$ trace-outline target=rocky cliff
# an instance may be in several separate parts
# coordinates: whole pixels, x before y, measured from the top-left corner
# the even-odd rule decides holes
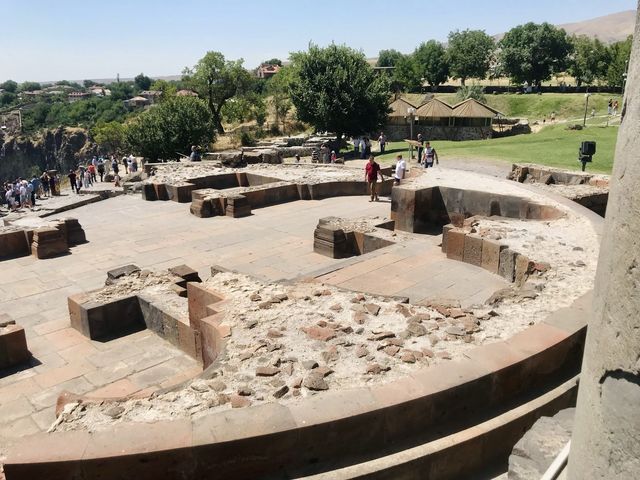
[[[97,153],[97,146],[91,139],[87,130],[79,128],[60,127],[55,129],[44,130],[32,136],[14,136],[6,134],[0,131],[0,180],[26,176],[32,173],[33,167],[37,167],[41,171],[47,169],[56,169],[63,172],[76,167],[79,162],[92,156]]]

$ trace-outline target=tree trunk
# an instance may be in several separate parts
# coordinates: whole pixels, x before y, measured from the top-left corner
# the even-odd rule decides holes
[[[221,105],[216,109],[215,107],[213,113],[213,118],[217,132],[221,135],[225,133],[225,131],[221,121],[221,111],[222,105]]]
[[[461,77],[461,86],[465,86],[465,82],[467,80],[463,77]]]

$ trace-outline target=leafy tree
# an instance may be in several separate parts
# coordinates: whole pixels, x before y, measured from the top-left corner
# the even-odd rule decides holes
[[[627,71],[632,45],[632,36],[629,36],[626,40],[612,44],[608,48],[610,60],[606,75],[607,84],[612,87],[623,87],[625,80],[625,74]]]
[[[115,82],[106,86],[111,92],[111,96],[110,96],[112,100],[124,100],[128,99],[132,97],[134,91],[132,82]]]
[[[8,80],[0,84],[0,89],[4,90],[6,92],[12,93],[16,93],[18,88],[18,83],[12,80]]]
[[[205,102],[199,98],[191,97],[180,97],[176,96],[161,103],[154,108],[135,117],[128,125],[126,131],[126,141],[135,153],[155,161],[159,159],[177,159],[181,154],[188,154],[192,145],[207,145],[215,139],[215,133],[211,114]]]
[[[107,154],[113,154],[117,155],[121,153],[125,150],[126,132],[126,127],[122,122],[115,121],[104,123],[100,123],[94,127],[91,131],[93,138],[98,145],[101,151]]]
[[[609,51],[603,43],[597,38],[593,39],[583,35],[571,37],[573,52],[569,60],[569,66],[568,71],[576,80],[578,87],[584,83],[591,85],[597,79],[606,79],[607,69],[610,62]]]
[[[149,90],[152,84],[152,80],[150,77],[146,76],[142,73],[141,73],[134,78],[134,83],[136,87],[140,90]]]
[[[273,58],[262,62],[263,64],[276,65],[281,67],[282,66],[282,62],[280,59],[276,58]]]
[[[186,68],[184,72],[185,78],[199,95],[206,100],[218,132],[224,133],[221,110],[225,103],[234,96],[243,94],[250,89],[252,81],[251,75],[243,66],[243,60],[227,61],[221,52],[209,51],[192,69]]]
[[[397,62],[393,72],[391,85],[393,90],[398,91],[418,91],[421,85],[422,77],[419,66],[417,64],[414,56],[410,54],[411,55],[403,55]]]
[[[395,67],[396,65],[404,56],[402,53],[394,49],[390,49],[386,50],[381,50],[378,55],[376,66],[381,67]]]
[[[20,84],[18,88],[18,91],[22,92],[26,92],[40,90],[42,89],[41,84],[37,82],[32,82],[28,81]]]
[[[83,84],[85,88],[89,88],[97,85],[96,82],[93,81],[88,79],[85,79],[83,82]]]
[[[18,98],[16,94],[11,92],[5,91],[7,92],[0,93],[0,106],[7,106],[12,104],[16,102]]]
[[[547,23],[537,24],[531,22],[526,24],[515,27],[505,34],[499,45],[501,49],[500,59],[505,73],[509,75],[512,81],[519,84],[526,81],[531,85],[536,85],[550,78],[553,74],[564,71],[567,65],[568,57],[572,50],[572,46],[565,31]]]
[[[292,101],[296,108],[298,117],[301,121],[311,123],[316,129],[335,132],[339,145],[344,134],[353,136],[376,130],[386,121],[388,110],[388,86],[385,77],[376,76],[366,60],[363,54],[345,46],[331,45],[323,49],[311,44],[308,51],[292,54],[295,78],[292,84]]]
[[[414,52],[413,55],[417,69],[420,74],[421,78],[425,78],[431,86],[437,86],[443,83],[448,79],[449,73],[449,60],[445,49],[442,44],[434,40],[431,40],[418,46]]]
[[[463,86],[467,78],[485,78],[489,69],[490,61],[492,53],[495,48],[495,44],[494,39],[481,30],[450,31],[448,38],[448,54],[450,61],[450,69],[454,78],[460,78]]]
[[[463,85],[457,90],[456,95],[457,102],[461,102],[470,98],[472,98],[481,102],[486,103],[486,99],[484,95],[484,88],[480,85]]]
[[[272,77],[267,87],[267,93],[270,97],[270,103],[274,110],[276,119],[276,124],[281,123],[283,132],[286,126],[286,118],[293,105],[291,101],[291,91],[293,79],[293,69],[290,67],[283,67],[276,75]]]
[[[157,80],[151,85],[150,90],[162,91],[162,95],[160,97],[160,101],[163,101],[169,98],[174,96],[177,92],[177,87],[176,82],[171,82],[164,80]]]

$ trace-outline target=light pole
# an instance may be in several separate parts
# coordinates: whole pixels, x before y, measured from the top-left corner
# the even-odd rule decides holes
[[[410,124],[410,139],[412,142],[413,138],[413,125],[416,111],[413,107],[409,107],[407,110],[407,114],[409,118]],[[410,162],[413,158],[413,146],[410,142]]]
[[[591,94],[587,92],[586,94],[585,92],[585,109],[584,114],[583,127],[587,126],[586,125],[586,119],[587,115],[588,105],[589,98]]]

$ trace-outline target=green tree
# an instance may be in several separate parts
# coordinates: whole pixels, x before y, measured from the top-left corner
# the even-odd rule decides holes
[[[394,69],[392,77],[391,86],[394,91],[403,91],[414,92],[420,90],[422,76],[418,65],[413,54],[403,55],[397,62]]]
[[[105,87],[111,91],[111,100],[117,101],[119,100],[123,101],[132,97],[134,91],[132,82],[113,82]]]
[[[218,133],[224,134],[221,110],[225,103],[234,96],[243,94],[250,89],[252,82],[251,74],[243,66],[243,60],[227,61],[221,52],[209,51],[192,69],[186,68],[184,72],[184,79],[188,81],[199,95],[206,100]]]
[[[499,44],[501,49],[500,60],[504,71],[514,83],[522,83],[526,81],[531,85],[536,85],[543,81],[548,80],[554,74],[565,70],[573,47],[565,31],[547,23],[537,24],[531,22],[515,27],[507,32]]]
[[[86,79],[83,81],[83,85],[85,88],[89,88],[98,85],[93,80]]]
[[[606,78],[608,65],[610,64],[609,51],[603,43],[598,38],[593,39],[583,35],[579,36],[573,35],[570,40],[572,44],[573,54],[570,56],[568,64],[568,71],[576,80],[578,87],[584,83],[590,85],[597,79],[602,80]]]
[[[26,92],[40,90],[42,89],[41,84],[37,82],[26,81],[26,82],[21,83],[18,88],[18,91],[22,92]]]
[[[160,97],[160,101],[163,101],[174,96],[177,92],[177,87],[176,82],[172,82],[164,80],[157,80],[151,85],[150,90],[162,91],[162,95]]]
[[[152,84],[152,79],[142,73],[141,73],[134,78],[134,83],[136,87],[140,90],[149,90]]]
[[[7,92],[0,93],[0,106],[7,106],[12,104],[16,102],[18,98],[17,99],[17,94],[6,91]]]
[[[480,85],[463,85],[456,91],[456,98],[459,103],[470,98],[472,98],[481,102],[486,103],[486,100],[483,87]]]
[[[388,110],[388,86],[385,78],[375,75],[363,54],[345,46],[331,45],[323,49],[311,44],[308,51],[292,54],[295,78],[292,84],[292,100],[297,112],[297,116],[301,121],[310,123],[318,130],[335,132],[339,145],[344,134],[352,136],[374,131],[386,122]]]
[[[448,48],[447,52],[449,57],[450,67],[453,78],[460,78],[462,86],[464,85],[467,78],[475,78],[484,79],[487,75],[489,69],[492,52],[495,48],[495,44],[494,39],[481,30],[450,31],[448,38]]]
[[[106,154],[113,154],[117,155],[123,153],[125,150],[126,134],[126,127],[122,122],[112,121],[107,123],[100,123],[91,130],[92,136],[102,152]]]
[[[449,75],[449,60],[445,49],[442,44],[434,40],[423,43],[417,47],[413,54],[414,60],[421,77],[426,79],[430,85],[436,87],[446,81]]]
[[[8,80],[0,84],[0,89],[4,90],[6,92],[12,93],[16,93],[18,88],[18,83],[12,80]]]
[[[283,67],[276,75],[271,78],[267,88],[267,95],[269,95],[269,100],[275,114],[276,124],[282,123],[282,131],[284,132],[286,128],[286,118],[293,105],[291,101],[291,90],[293,79],[293,69],[290,67]]]
[[[273,65],[282,66],[282,62],[280,59],[276,58],[272,58],[261,63],[266,64]]]
[[[378,58],[376,64],[377,67],[395,67],[396,65],[404,56],[402,53],[394,49],[389,49],[387,50],[381,50],[378,55]]]
[[[208,145],[215,140],[215,132],[211,114],[205,102],[195,97],[180,97],[176,96],[161,103],[154,108],[137,116],[127,125],[126,134],[126,142],[136,154],[141,155],[153,161],[160,159],[176,159],[189,153],[192,145]]]
[[[632,36],[629,36],[626,40],[612,44],[608,47],[610,62],[606,75],[607,84],[612,87],[622,87],[625,82],[625,75],[627,71],[632,45]]]

